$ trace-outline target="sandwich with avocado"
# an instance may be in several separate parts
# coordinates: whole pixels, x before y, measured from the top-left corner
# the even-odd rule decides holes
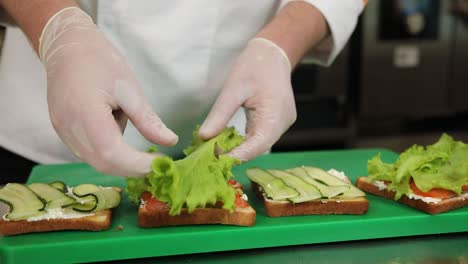
[[[348,177],[342,172],[333,170],[326,171],[316,167],[305,166],[283,170],[273,169],[250,168],[246,172],[258,197],[262,200],[268,216],[273,217],[300,215],[358,214],[363,214],[367,212],[369,204],[364,192],[352,185]]]
[[[430,214],[436,214],[467,206],[468,202],[468,145],[460,141],[455,140],[447,134],[443,134],[437,142],[429,146],[414,145],[402,152],[394,163],[384,163],[378,154],[367,162],[369,177],[359,177],[357,183],[359,188],[369,193],[399,202]]]
[[[226,128],[221,134],[205,142],[198,137],[198,130],[195,130],[193,144],[184,150],[185,158],[176,161],[169,157],[156,157],[152,163],[152,171],[143,178],[128,178],[127,183],[127,192],[130,199],[138,205],[138,224],[142,227],[153,227],[208,224],[216,224],[246,226],[252,226],[255,222],[256,212],[249,204],[240,184],[231,178],[233,175],[231,171],[233,166],[240,163],[240,161],[222,153],[226,153],[243,142],[243,137],[238,134],[234,128]]]
[[[93,184],[84,184],[73,187],[67,186],[64,182],[57,181],[49,184],[45,183],[34,183],[27,185],[16,183],[9,183],[0,190],[0,201],[8,205],[8,211],[4,214],[0,220],[0,234],[5,235],[14,235],[37,232],[42,232],[66,230],[80,230],[99,231],[107,229],[110,227],[112,215],[111,210],[119,205],[121,197],[121,189],[117,187],[107,187],[97,186]]]

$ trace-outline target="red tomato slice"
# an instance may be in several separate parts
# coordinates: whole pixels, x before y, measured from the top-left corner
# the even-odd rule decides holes
[[[141,199],[146,202],[150,199],[152,198],[152,196],[150,192],[143,192],[141,196]]]
[[[244,208],[249,206],[249,205],[242,197],[241,191],[236,190],[235,194],[235,198],[234,205],[236,208]],[[218,201],[215,206],[216,208],[220,208],[223,206],[223,202],[222,201]]]
[[[243,199],[241,194],[237,192],[236,191],[235,206],[237,208],[244,208],[249,207],[249,204]]]
[[[468,192],[468,185],[464,185],[462,188],[462,191],[467,192]]]
[[[154,197],[148,192],[144,192],[141,197],[141,198],[145,203],[145,208],[149,210],[157,210],[163,208],[168,208],[168,205]],[[237,191],[238,188],[238,190],[242,190],[242,185],[238,182],[232,179],[227,182],[236,190],[236,191],[234,204],[236,208],[245,208],[249,206],[248,202],[243,199],[242,196],[242,191]],[[220,208],[224,205],[221,201],[218,201],[215,206],[215,207]]]
[[[233,179],[229,179],[231,180],[228,180],[228,184],[232,186],[235,189],[236,193],[235,200],[234,204],[236,208],[245,208],[249,206],[248,202],[243,199],[242,196],[243,192],[242,190],[242,186],[240,183]]]
[[[231,180],[228,180],[228,184],[232,186],[235,189],[242,189],[243,187],[240,183],[233,179],[229,179]]]
[[[457,195],[456,193],[450,190],[448,190],[440,188],[434,188],[426,192],[421,191],[416,185],[412,179],[410,182],[410,188],[412,189],[413,193],[420,196],[437,198],[444,199],[453,197]]]
[[[233,179],[229,179],[228,182],[228,184],[233,185],[233,186],[237,184],[237,181]]]
[[[160,201],[156,198],[151,195],[152,194],[148,192],[144,192],[141,197],[145,203],[145,208],[148,210],[158,210],[164,208],[168,208],[168,207],[164,202]]]

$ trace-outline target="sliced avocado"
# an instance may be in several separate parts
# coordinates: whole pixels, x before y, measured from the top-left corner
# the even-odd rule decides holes
[[[270,174],[284,181],[288,185],[296,190],[301,195],[295,197],[287,199],[295,203],[303,202],[318,199],[322,197],[322,195],[318,188],[306,182],[300,178],[292,174],[282,170],[267,170]]]
[[[365,193],[353,185],[338,178],[319,168],[307,166],[301,167],[306,171],[308,175],[317,180],[321,181],[327,185],[332,186],[341,186],[346,185],[350,188],[338,197],[342,198],[361,197],[365,196]]]
[[[249,168],[246,172],[249,179],[258,184],[262,187],[267,197],[277,201],[288,199],[299,196],[299,193],[294,189],[286,185],[285,182],[280,179],[273,176],[265,170],[258,168]]]
[[[317,188],[318,188],[324,198],[332,198],[345,192],[349,190],[350,189],[350,185],[343,182],[342,183],[341,185],[334,186],[330,186],[328,185],[323,181],[319,179],[316,179],[310,176],[304,168],[301,167],[295,168],[286,171],[300,178],[306,182],[313,185]]]

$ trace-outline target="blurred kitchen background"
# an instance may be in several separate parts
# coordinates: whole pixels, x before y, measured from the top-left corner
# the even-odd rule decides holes
[[[314,66],[305,58],[293,73],[292,80],[297,102],[298,118],[295,124],[274,147],[274,151],[313,149],[360,148],[383,147],[397,151],[401,151],[415,143],[426,144],[434,142],[444,131],[461,140],[468,141],[468,0],[441,1],[435,0],[371,0],[361,18],[358,26],[346,48],[330,68],[326,68]]]
[[[293,72],[292,81],[297,103],[298,120],[274,147],[272,151],[292,151],[305,150],[382,147],[397,151],[401,151],[415,143],[422,144],[432,143],[444,132],[448,132],[456,138],[468,142],[468,0],[370,0],[348,45],[330,68],[314,66],[306,56],[302,62]],[[21,171],[22,164],[10,164],[18,173],[27,176],[29,172]],[[4,31],[0,27],[0,48],[3,39]],[[3,151],[0,147],[0,159]]]

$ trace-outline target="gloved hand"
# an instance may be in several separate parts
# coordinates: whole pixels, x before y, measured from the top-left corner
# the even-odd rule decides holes
[[[164,125],[160,119],[153,111],[146,100],[138,82],[122,56],[96,27],[89,16],[77,7],[63,9],[51,18],[43,30],[40,40],[39,55],[47,71],[47,97],[51,121],[57,133],[76,156],[93,166],[99,171],[113,175],[130,176],[138,176],[147,173],[150,169],[150,165],[155,155],[138,151],[124,142],[122,135],[128,117],[139,131],[151,142],[163,145],[174,145],[178,139],[176,135]]]
[[[247,112],[246,141],[228,154],[243,161],[250,160],[263,153],[268,151],[281,136],[296,120],[296,111],[295,102],[290,80],[291,68],[288,57],[282,49],[268,39],[256,38],[249,42],[247,46],[234,63],[228,75],[222,90],[203,125],[200,129],[199,134],[203,139],[208,139],[220,133],[238,109],[243,106]]]

